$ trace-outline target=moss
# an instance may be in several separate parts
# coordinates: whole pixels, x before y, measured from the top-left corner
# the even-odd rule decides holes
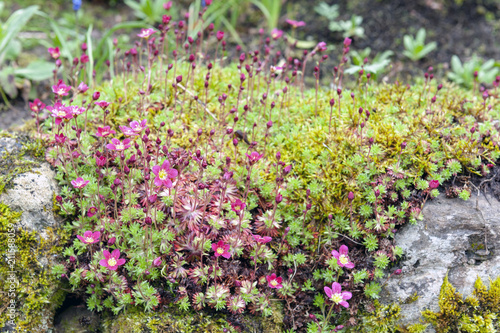
[[[490,285],[488,289],[479,277],[476,280],[472,294],[464,299],[462,295],[457,292],[446,276],[441,287],[439,302],[440,310],[436,312],[430,310],[426,310],[422,313],[423,317],[433,325],[438,332],[478,332],[482,333],[491,332],[497,332],[500,328],[500,324],[498,316],[500,312],[500,277],[493,281],[490,280]]]

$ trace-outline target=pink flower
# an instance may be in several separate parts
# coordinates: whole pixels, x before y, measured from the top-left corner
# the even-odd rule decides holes
[[[85,108],[74,105],[70,105],[72,106],[68,106],[67,109],[73,116],[77,116],[81,114],[85,111]]]
[[[327,44],[324,42],[319,42],[316,47],[317,51],[319,52],[323,52],[327,50]]]
[[[172,6],[172,1],[168,1],[167,3],[163,4],[164,9],[169,10]]]
[[[81,93],[85,93],[89,88],[84,82],[81,82],[77,88],[78,92]]]
[[[178,174],[177,170],[173,169],[170,168],[170,164],[166,159],[161,166],[157,165],[152,167],[152,171],[156,176],[154,183],[158,187],[163,185],[168,188],[172,188],[172,183],[171,179],[175,178]]]
[[[80,58],[80,62],[83,64],[87,63],[88,61],[89,63],[89,56],[86,54],[82,54]]]
[[[275,28],[271,31],[271,37],[275,40],[276,40],[282,37],[283,33],[283,31],[281,30],[279,30]]]
[[[68,95],[68,93],[71,89],[71,86],[67,86],[62,80],[58,80],[60,81],[55,85],[52,86],[52,90],[54,94],[58,95],[59,97]]]
[[[347,308],[349,307],[349,303],[345,301],[351,299],[352,295],[350,292],[342,292],[340,283],[335,282],[332,284],[332,288],[326,287],[325,285],[324,290],[326,294],[335,304],[339,304]]]
[[[96,165],[100,167],[101,167],[105,166],[107,161],[105,156],[101,155],[100,157],[96,157]]]
[[[56,48],[48,48],[48,52],[49,52],[53,59],[56,59],[60,57],[60,51],[58,47],[54,47]]]
[[[350,38],[346,37],[343,43],[344,45],[344,47],[349,47],[351,44],[352,40]]]
[[[50,113],[51,111],[51,116],[55,117],[56,119],[55,124],[58,125],[62,122],[63,119],[69,119],[73,118],[73,114],[70,109],[65,106],[65,105],[58,102],[52,106],[48,106],[47,108]]]
[[[89,208],[87,212],[87,216],[89,217],[93,217],[97,212],[97,208],[93,206]]]
[[[221,240],[216,244],[212,244],[212,249],[215,253],[216,258],[217,257],[222,256],[227,259],[228,259],[231,257],[231,253],[228,252],[230,248],[231,247],[227,244],[226,244]]]
[[[250,164],[252,165],[259,161],[264,155],[257,152],[253,152],[249,155],[247,152],[246,155],[248,159]]]
[[[429,186],[431,189],[435,189],[439,187],[439,185],[440,185],[438,180],[432,180],[429,182]]]
[[[158,267],[161,265],[162,261],[161,257],[157,257],[157,258],[153,260],[153,266]]]
[[[224,32],[220,31],[217,31],[216,36],[217,40],[220,41],[224,38]]]
[[[272,239],[271,237],[267,236],[263,237],[259,235],[253,235],[254,238],[256,242],[263,244],[270,242]]]
[[[110,126],[105,126],[103,127],[98,127],[98,133],[97,131],[96,136],[101,137],[105,137],[111,134],[116,134],[116,132],[115,131],[110,129]]]
[[[130,122],[129,127],[130,125],[131,130],[138,134],[142,132],[146,127],[147,122],[146,118],[139,123],[138,121],[134,121]]]
[[[106,108],[111,104],[108,102],[104,101],[100,101],[98,102],[94,102],[94,104],[100,106],[102,110],[106,110]]]
[[[99,231],[94,232],[90,231],[85,231],[83,235],[84,236],[77,235],[77,238],[81,241],[86,244],[93,244],[99,242],[100,235],[101,235]]]
[[[111,253],[107,250],[102,251],[105,258],[100,261],[100,265],[108,268],[111,270],[115,270],[119,267],[117,266],[123,265],[126,261],[126,259],[120,259],[120,253],[119,249],[116,249]]]
[[[296,28],[301,27],[306,25],[304,21],[294,21],[296,20],[287,19],[286,22],[292,26],[294,28]]]
[[[147,29],[142,29],[140,34],[137,35],[138,37],[147,39],[153,34],[157,32],[153,29],[149,28]]]
[[[46,105],[43,103],[37,98],[33,102],[29,102],[30,109],[35,113],[38,113],[45,108]]]
[[[235,201],[231,203],[231,208],[234,212],[238,214],[243,210],[245,209],[246,205],[246,204],[241,201],[242,200],[236,199]]]
[[[345,267],[351,269],[355,267],[354,263],[353,263],[349,261],[348,252],[348,247],[345,245],[341,245],[338,253],[336,250],[332,250],[332,254],[337,260],[337,264],[341,267]]]
[[[283,287],[281,283],[282,281],[282,277],[277,277],[275,273],[274,273],[269,276],[266,276],[267,281],[270,288],[274,288],[279,289]]]
[[[55,141],[58,145],[62,146],[66,140],[66,137],[62,133],[60,134],[56,134],[55,137]]]
[[[85,187],[90,181],[84,179],[80,177],[79,177],[76,179],[71,181],[71,185],[72,184],[74,188],[76,188],[80,189]]]
[[[106,147],[111,150],[122,151],[129,148],[132,145],[128,144],[130,143],[130,139],[126,139],[122,141],[124,142],[119,142],[121,141],[115,138],[114,138],[110,140],[112,141],[112,143],[107,145]]]
[[[138,134],[131,128],[124,126],[119,126],[120,130],[122,131],[125,136],[138,136]]]

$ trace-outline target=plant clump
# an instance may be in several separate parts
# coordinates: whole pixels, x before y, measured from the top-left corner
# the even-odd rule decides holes
[[[351,82],[344,71],[349,59],[351,39],[344,39],[342,57],[330,80],[334,90],[320,87],[321,63],[328,58],[326,44],[320,42],[310,53],[297,51],[276,32],[267,37],[261,34],[259,48],[248,52],[229,53],[223,31],[215,32],[212,25],[190,37],[184,21],[173,22],[167,14],[158,29],[142,29],[134,46],[115,59],[114,69],[109,69],[112,80],[101,85],[81,80],[93,70],[91,61],[80,71],[59,61],[56,68],[72,68],[53,83],[54,100],[44,108],[34,107],[38,135],[48,141],[47,159],[56,167],[62,194],[56,198],[61,213],[70,221],[64,227],[72,236],[64,252],[66,260],[53,269],[71,289],[86,298],[88,309],[119,314],[135,309],[158,311],[174,305],[181,311],[216,311],[228,314],[228,326],[244,331],[243,315],[276,316],[275,309],[282,308],[284,329],[313,332],[341,331],[357,325],[356,314],[377,299],[384,270],[395,264],[403,251],[394,244],[394,236],[401,225],[421,220],[423,204],[437,196],[445,182],[452,182],[464,199],[470,192],[468,183],[455,184],[456,176],[465,172],[486,176],[500,155],[497,88],[482,87],[481,98],[447,83],[438,85],[430,69],[418,85],[378,84],[362,68]],[[306,87],[305,76],[313,73],[315,89]],[[286,58],[279,48],[286,45],[290,53]]]

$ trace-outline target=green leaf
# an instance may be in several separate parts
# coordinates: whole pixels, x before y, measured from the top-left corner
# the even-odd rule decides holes
[[[54,64],[46,61],[41,60],[37,60],[29,64],[27,67],[14,70],[15,75],[31,80],[38,81],[44,80],[50,78],[53,74]]]
[[[9,18],[2,26],[2,34],[0,42],[0,64],[3,62],[7,48],[12,41],[31,18],[38,10],[38,6],[31,6],[24,9],[20,9],[13,13]]]

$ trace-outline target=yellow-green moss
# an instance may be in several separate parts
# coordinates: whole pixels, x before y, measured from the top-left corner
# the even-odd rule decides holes
[[[489,289],[483,284],[482,280],[478,277],[475,283],[473,293],[465,299],[453,286],[448,280],[448,276],[446,276],[442,285],[439,297],[439,303],[440,309],[437,313],[430,310],[426,310],[422,312],[423,317],[433,325],[438,332],[472,332],[485,333],[498,332],[500,329],[500,323],[498,319],[500,312],[500,277],[493,281],[490,280],[490,285]]]

